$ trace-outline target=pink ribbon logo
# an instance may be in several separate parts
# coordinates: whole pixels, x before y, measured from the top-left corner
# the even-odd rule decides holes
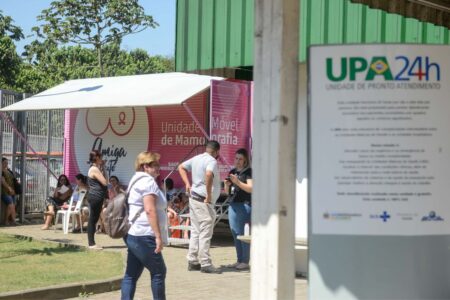
[[[85,120],[86,125],[87,129],[91,135],[98,137],[102,135],[110,128],[116,136],[124,136],[128,134],[133,128],[136,120],[136,114],[134,108],[124,108],[124,110],[119,112],[115,115],[107,116],[104,117],[106,123],[103,123],[99,116],[101,114],[93,114],[97,118],[94,120],[89,119],[89,109],[87,110]],[[107,125],[102,126],[102,123]],[[101,129],[95,129],[99,127]]]

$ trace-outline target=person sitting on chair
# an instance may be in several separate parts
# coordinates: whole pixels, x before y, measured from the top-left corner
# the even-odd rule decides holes
[[[167,215],[170,227],[171,226],[176,226],[180,225],[180,219],[176,210],[174,210],[173,203],[173,201],[178,192],[174,187],[174,183],[172,179],[171,178],[167,178],[161,183],[163,183],[161,188],[165,193],[168,205],[167,210]],[[181,238],[181,230],[175,229],[170,229],[169,232],[170,237],[175,238]]]
[[[113,175],[109,177],[108,192],[108,199],[104,202],[102,207],[102,211],[105,210],[110,201],[114,201],[113,200],[117,195],[121,193],[125,193],[120,184],[118,177],[114,175]],[[96,226],[96,232],[99,233],[105,233],[105,226],[102,214],[100,214],[100,216]]]
[[[87,184],[87,180],[86,176],[80,173],[75,176],[77,186],[76,187],[74,191],[73,200],[73,206],[75,207],[77,202],[79,201],[79,197],[80,193],[84,191],[86,193],[87,193],[89,188]],[[89,214],[89,209],[87,203],[87,197],[84,197],[82,201],[84,201],[83,202],[80,207],[81,221],[80,223],[80,218],[76,218],[77,226],[77,227],[72,230],[73,233],[77,233],[81,232],[82,225],[83,225],[85,221],[87,221]]]
[[[169,202],[169,201],[173,200],[173,197],[179,195],[180,191],[180,190],[175,188],[173,180],[171,178],[167,178],[162,182],[163,184],[160,190],[163,190],[165,192],[167,201]]]
[[[44,225],[40,228],[43,230],[48,230],[56,214],[57,209],[64,205],[65,202],[69,200],[72,195],[73,190],[69,181],[66,175],[63,174],[59,176],[57,186],[54,192],[53,197],[49,197],[47,201],[47,210],[44,214],[45,216],[45,220]]]
[[[168,203],[168,214],[169,224],[172,226],[183,225],[188,226],[190,225],[190,221],[189,217],[183,217],[180,215],[189,215],[189,211],[188,200],[184,193],[180,193],[171,198],[173,199]],[[181,238],[181,230],[174,230],[170,230],[171,237],[177,238]],[[183,230],[183,239],[189,239],[189,234],[188,230]]]
[[[120,184],[118,177],[114,175],[112,175],[111,177],[110,175],[109,181],[110,185],[108,185],[108,197],[110,201],[120,193],[125,193]]]

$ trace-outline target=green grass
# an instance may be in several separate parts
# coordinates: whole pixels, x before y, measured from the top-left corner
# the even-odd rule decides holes
[[[0,234],[0,293],[12,291],[17,291],[47,286],[89,281],[112,278],[123,274],[123,260],[121,254],[117,252],[97,251],[89,251],[75,247],[55,243],[51,243],[36,241],[30,238],[20,237],[4,234]]]

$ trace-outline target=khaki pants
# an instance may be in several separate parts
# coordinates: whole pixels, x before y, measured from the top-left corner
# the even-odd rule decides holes
[[[202,267],[205,267],[211,265],[211,258],[209,253],[210,243],[213,233],[214,224],[216,216],[213,204],[207,204],[196,200],[190,199],[189,204],[191,223],[191,234],[187,258],[190,263],[200,263]]]

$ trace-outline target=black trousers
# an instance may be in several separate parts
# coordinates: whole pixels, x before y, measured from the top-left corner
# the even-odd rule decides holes
[[[89,198],[89,196],[88,195],[89,211],[89,216],[87,233],[88,237],[88,242],[89,246],[91,246],[95,245],[94,235],[96,230],[96,225],[99,219],[103,204],[104,199],[102,198]]]

